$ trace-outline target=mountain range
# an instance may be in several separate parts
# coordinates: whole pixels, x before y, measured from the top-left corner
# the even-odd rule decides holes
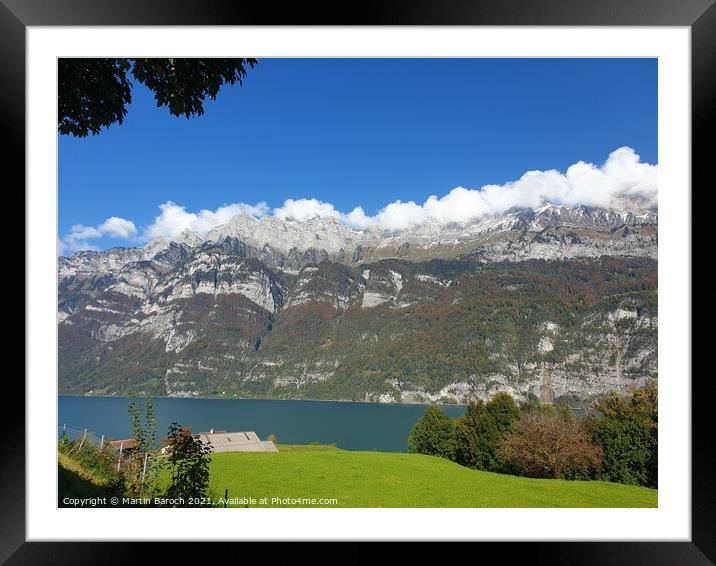
[[[302,398],[404,402],[461,403],[505,389],[520,399],[582,399],[612,389],[622,390],[657,375],[657,292],[658,210],[643,208],[609,209],[548,204],[536,209],[511,209],[503,214],[461,224],[441,224],[434,220],[404,230],[355,229],[330,216],[303,221],[239,215],[203,235],[187,230],[173,238],[157,239],[141,247],[78,252],[58,259],[59,392],[66,394]]]

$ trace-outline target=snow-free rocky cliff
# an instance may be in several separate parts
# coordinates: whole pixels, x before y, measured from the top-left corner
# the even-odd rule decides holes
[[[535,210],[512,210],[503,215],[461,225],[425,224],[406,231],[356,230],[330,217],[303,222],[240,215],[203,236],[187,230],[173,240],[156,240],[141,248],[119,248],[58,258],[58,308],[60,392],[83,394],[147,393],[175,396],[207,395],[375,400],[387,402],[463,402],[505,389],[520,398],[546,395],[584,397],[612,389],[623,389],[656,375],[658,213],[654,210],[617,210],[547,205]]]

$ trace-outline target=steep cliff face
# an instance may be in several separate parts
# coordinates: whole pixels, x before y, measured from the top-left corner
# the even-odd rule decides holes
[[[187,230],[176,242],[156,241],[142,248],[79,253],[59,260],[58,318],[61,392],[87,394],[151,393],[170,396],[223,395],[373,400],[387,402],[464,402],[506,389],[520,398],[544,395],[585,397],[611,389],[622,389],[656,375],[657,293],[657,219],[655,211],[636,213],[548,206],[536,211],[516,211],[474,225],[447,227],[422,226],[415,231],[391,234],[354,230],[331,219],[302,223],[238,217],[204,237]]]

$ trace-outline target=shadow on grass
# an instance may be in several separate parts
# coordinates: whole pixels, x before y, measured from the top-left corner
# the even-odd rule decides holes
[[[98,498],[105,498],[106,504],[93,505],[95,507],[117,507],[122,505],[111,505],[109,501],[111,497],[119,497],[121,502],[122,492],[109,486],[99,485],[83,477],[75,471],[70,470],[58,465],[58,507],[79,507],[65,502],[67,498],[77,499]]]

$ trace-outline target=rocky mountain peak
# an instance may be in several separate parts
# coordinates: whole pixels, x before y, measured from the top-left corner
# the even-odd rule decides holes
[[[271,267],[292,273],[309,264],[324,261],[336,261],[349,264],[395,257],[411,260],[457,257],[469,253],[486,261],[519,261],[532,258],[597,257],[604,255],[624,255],[656,257],[656,227],[658,223],[658,210],[642,208],[612,209],[547,203],[537,208],[511,208],[504,213],[464,223],[443,224],[434,219],[406,229],[389,230],[376,227],[357,229],[345,224],[335,217],[314,217],[304,221],[268,216],[259,218],[246,214],[235,215],[225,224],[217,226],[204,236],[187,228],[175,238],[158,238],[139,248],[115,248],[102,252],[82,252],[68,258],[60,258],[60,277],[83,272],[114,273],[128,263],[156,259],[165,266],[173,265],[183,257],[210,249],[223,249],[259,259]],[[168,253],[173,243],[185,249]]]
[[[204,242],[204,237],[198,233],[188,228],[183,230],[177,239],[172,240],[180,244],[185,244],[192,248],[197,246]]]

